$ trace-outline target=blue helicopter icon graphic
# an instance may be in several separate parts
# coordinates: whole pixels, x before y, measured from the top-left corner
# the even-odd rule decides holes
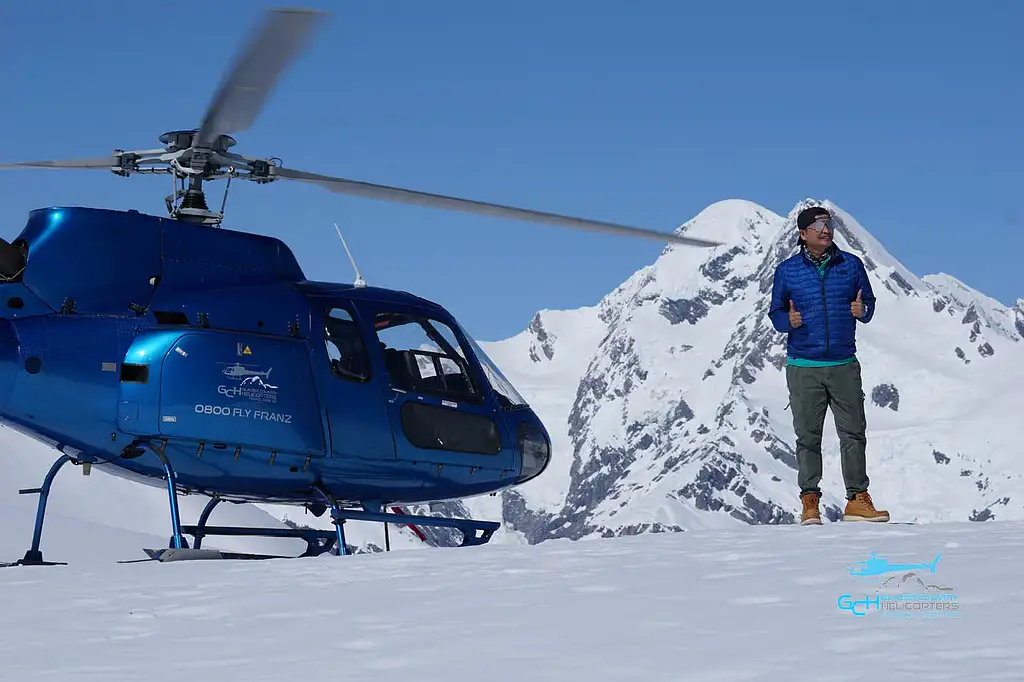
[[[239,362],[229,366],[223,370],[223,374],[228,378],[237,379],[252,377],[259,377],[265,381],[269,379],[272,368],[262,372],[250,369]]]
[[[887,559],[878,556],[877,553],[872,552],[870,558],[865,561],[858,562],[852,567],[848,568],[849,575],[858,576],[867,576],[880,575],[888,572],[905,571],[920,569],[928,569],[931,573],[935,573],[936,566],[942,554],[937,554],[933,561],[929,563],[905,564],[890,563]],[[863,568],[855,568],[859,566]]]

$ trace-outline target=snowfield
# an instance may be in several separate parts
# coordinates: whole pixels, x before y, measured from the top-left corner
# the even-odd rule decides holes
[[[257,681],[314,678],[432,680],[450,682],[647,680],[728,682],[809,679],[819,681],[1024,680],[1020,643],[1024,640],[1024,584],[1018,575],[1024,558],[1024,524],[1005,522],[910,525],[738,526],[733,529],[577,541],[555,540],[535,546],[502,545],[290,560],[115,564],[112,556],[69,566],[0,569],[0,680],[100,681],[209,679]],[[898,612],[864,607],[886,580],[897,593],[927,590],[902,571],[866,578],[852,577],[846,569],[875,552],[892,563],[928,563],[941,553],[936,572],[915,571],[923,583],[945,588],[912,602],[934,608]],[[839,606],[859,601],[856,612]]]

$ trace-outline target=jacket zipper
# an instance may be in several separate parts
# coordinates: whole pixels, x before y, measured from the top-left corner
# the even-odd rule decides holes
[[[821,286],[821,293],[823,309],[826,343],[825,355],[828,356],[830,345],[830,341],[828,327],[827,312],[826,293],[824,281],[825,275],[828,269],[827,263],[825,269],[819,273],[819,278]]]

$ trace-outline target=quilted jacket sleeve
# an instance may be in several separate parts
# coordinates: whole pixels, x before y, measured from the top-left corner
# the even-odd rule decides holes
[[[789,320],[788,309],[790,298],[782,262],[776,268],[774,273],[771,298],[768,315],[776,331],[787,333],[792,330]]]

